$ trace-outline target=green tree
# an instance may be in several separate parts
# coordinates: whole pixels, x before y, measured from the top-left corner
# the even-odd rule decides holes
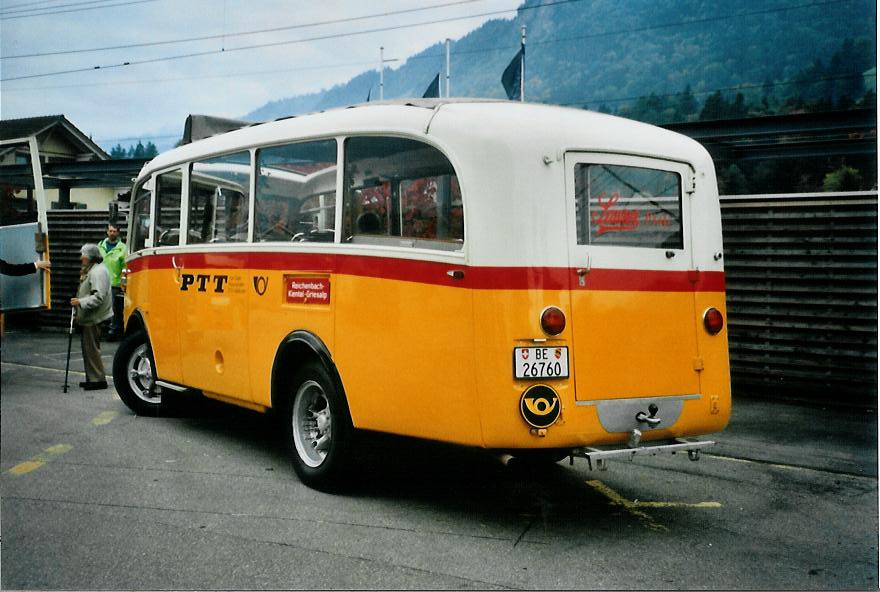
[[[823,187],[824,191],[858,191],[861,187],[862,181],[862,177],[858,170],[843,164],[841,167],[834,171],[824,176]]]
[[[745,99],[742,93],[737,93],[734,102],[730,106],[727,116],[731,118],[745,118],[748,112],[748,109],[745,103]]]
[[[727,104],[720,90],[707,97],[702,110],[699,116],[699,120],[713,120],[722,119],[727,109]]]
[[[133,157],[139,159],[145,158],[145,148],[142,142],[139,140],[133,152]]]
[[[152,158],[158,155],[158,151],[156,146],[152,141],[148,141],[145,150],[145,158]]]
[[[689,83],[677,98],[677,103],[676,107],[677,113],[677,118],[682,121],[687,121],[693,116],[697,115],[699,108],[699,104],[697,100],[693,95],[691,86]]]

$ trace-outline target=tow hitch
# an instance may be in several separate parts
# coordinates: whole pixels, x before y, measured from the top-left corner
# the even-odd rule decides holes
[[[629,448],[597,447],[585,447],[573,449],[569,455],[570,464],[574,464],[574,458],[578,457],[587,459],[590,470],[597,469],[602,471],[607,470],[607,460],[632,459],[636,456],[654,456],[665,453],[687,452],[690,461],[698,461],[702,450],[715,445],[715,441],[701,440],[694,438],[677,438],[673,440],[663,441],[647,446],[638,447],[638,437],[631,437]]]

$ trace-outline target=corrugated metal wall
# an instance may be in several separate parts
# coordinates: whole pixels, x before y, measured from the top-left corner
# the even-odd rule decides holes
[[[816,397],[855,403],[875,404],[877,392],[877,192],[859,192],[850,194],[802,194],[771,196],[731,196],[722,198],[722,204],[731,370],[734,393],[758,392],[776,397]]]
[[[70,308],[69,301],[76,293],[79,282],[80,258],[80,247],[87,242],[96,243],[106,237],[106,228],[109,218],[108,211],[92,210],[51,210],[47,212],[50,242],[50,258],[52,263],[51,282],[51,294],[52,306],[51,310],[40,313],[42,325],[46,327],[67,327],[69,322]],[[122,236],[125,241],[125,218],[118,220]]]
[[[858,403],[876,402],[877,380],[877,192],[845,194],[799,194],[779,196],[731,196],[722,198],[722,205],[732,382],[735,393],[760,393],[776,397],[826,397]],[[69,301],[77,286],[80,245],[102,239],[108,216],[104,211],[67,210],[48,213],[53,266],[52,279],[53,310],[43,314],[43,326],[64,327],[68,321]]]

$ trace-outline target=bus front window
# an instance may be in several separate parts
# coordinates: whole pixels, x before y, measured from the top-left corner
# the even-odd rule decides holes
[[[152,196],[152,191],[146,187],[146,183],[142,183],[133,193],[134,197],[131,208],[132,223],[132,227],[130,243],[130,252],[134,253],[145,248],[152,224],[151,216]]]

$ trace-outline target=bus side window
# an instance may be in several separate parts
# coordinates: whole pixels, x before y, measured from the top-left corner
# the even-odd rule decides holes
[[[281,145],[260,149],[257,153],[257,172],[254,241],[334,242],[336,194],[337,146],[335,139],[318,141]]]
[[[187,244],[234,242],[242,242],[247,240],[249,214],[250,184],[250,152],[244,151],[192,163],[190,178],[190,190]]]
[[[156,246],[177,246],[179,242],[181,209],[182,175],[181,170],[175,170],[170,172],[161,174],[156,177],[157,208],[156,221]]]
[[[134,198],[131,207],[131,215],[133,220],[132,231],[132,235],[130,241],[130,252],[134,253],[145,248],[152,224],[151,214],[152,200],[152,191],[146,187],[146,180],[134,192]]]
[[[440,151],[420,141],[393,137],[355,137],[347,140],[345,146],[345,196],[343,220],[343,236],[347,242],[385,244],[447,250],[459,250],[464,239],[464,228],[461,192],[457,177],[451,163]]]

